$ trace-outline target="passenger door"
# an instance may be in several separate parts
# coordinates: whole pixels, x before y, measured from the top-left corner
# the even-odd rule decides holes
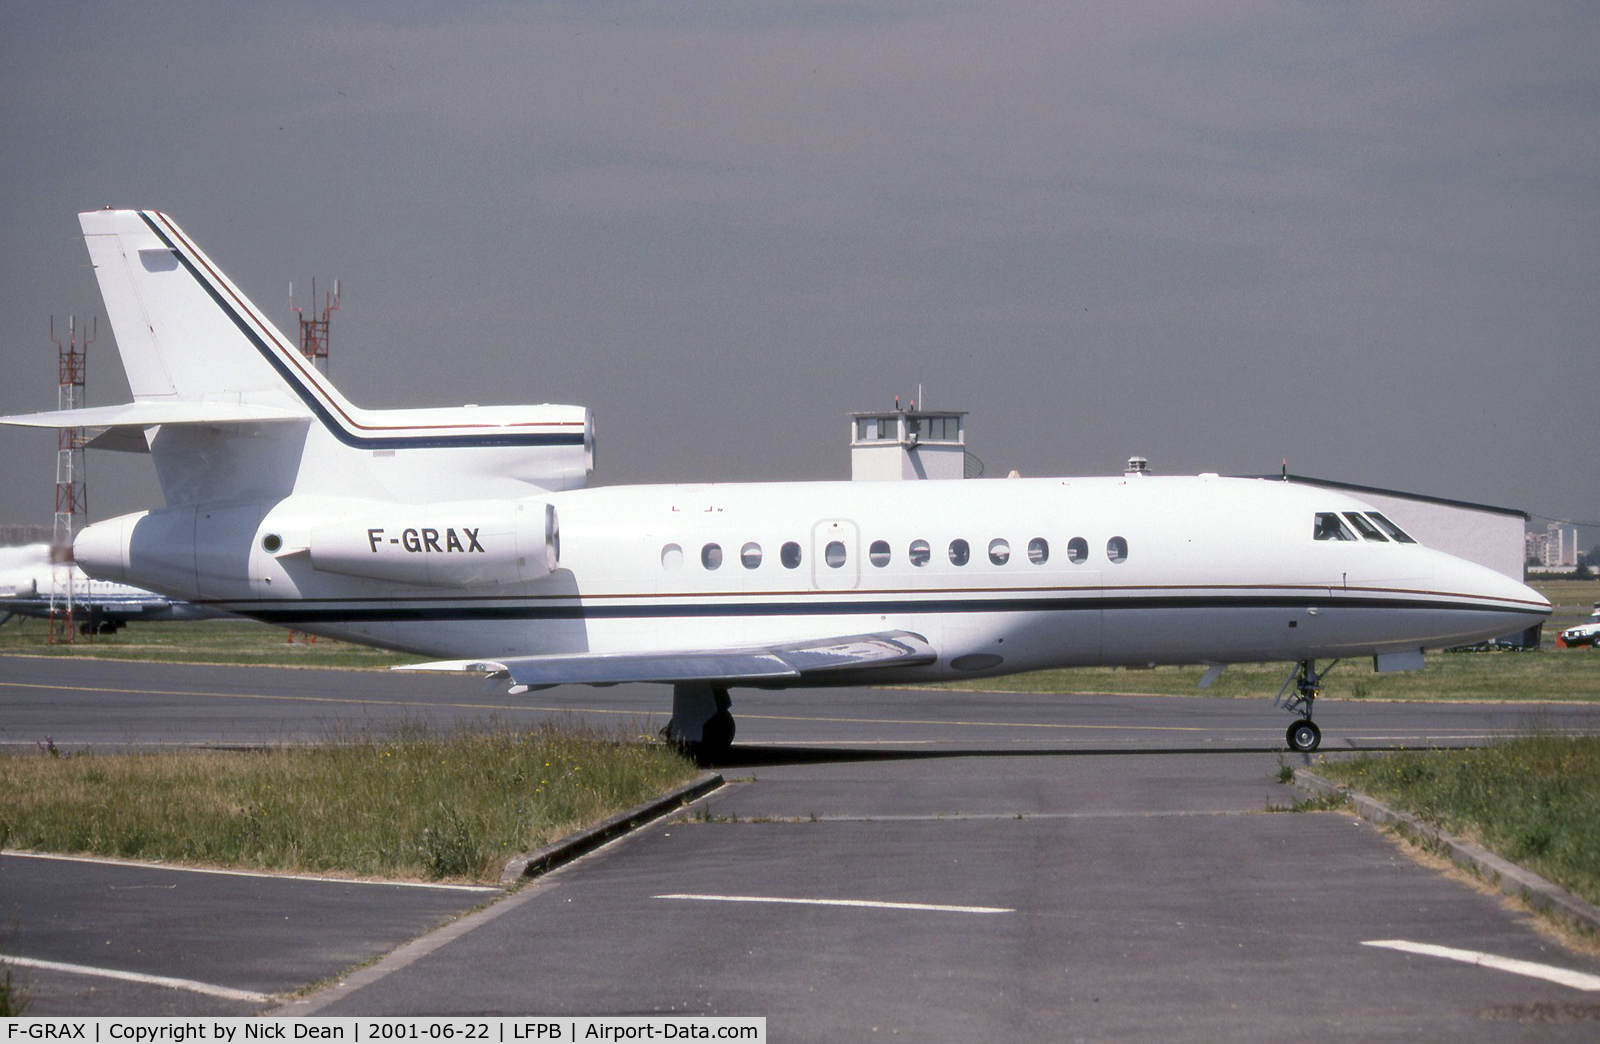
[[[811,574],[813,585],[817,590],[852,590],[860,585],[860,551],[858,527],[853,521],[838,519],[819,521],[814,527],[811,542]]]

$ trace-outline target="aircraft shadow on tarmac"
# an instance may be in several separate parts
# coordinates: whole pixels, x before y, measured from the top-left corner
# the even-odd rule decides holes
[[[1291,754],[1285,746],[1251,747],[1028,748],[1022,749],[968,748],[928,750],[882,749],[844,747],[761,745],[738,745],[719,758],[701,762],[705,767],[723,769],[750,768],[802,765],[908,761],[967,758],[1042,758],[1129,755],[1202,755]],[[1411,749],[1435,749],[1429,746],[1377,745],[1363,746],[1351,745],[1320,753],[1362,753],[1393,752]]]

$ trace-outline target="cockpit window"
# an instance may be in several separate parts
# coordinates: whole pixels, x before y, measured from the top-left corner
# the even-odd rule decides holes
[[[1344,516],[1351,523],[1364,539],[1377,542],[1388,542],[1388,538],[1383,535],[1372,522],[1358,512],[1345,512]]]
[[[1380,512],[1370,511],[1366,514],[1383,529],[1391,538],[1400,543],[1414,543],[1418,542]]]
[[[1335,512],[1316,513],[1314,533],[1314,539],[1320,541],[1355,541],[1355,537]]]

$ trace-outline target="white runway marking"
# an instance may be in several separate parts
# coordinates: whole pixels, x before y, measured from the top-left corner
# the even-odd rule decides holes
[[[1361,945],[1386,948],[1408,953],[1438,957],[1544,980],[1587,992],[1600,992],[1600,977],[1534,962],[1503,957],[1481,952],[1399,940],[1364,941]]]
[[[146,974],[6,955],[0,961],[17,967],[98,977],[184,990],[224,999],[258,1003],[265,1003],[273,999],[271,995],[210,984],[184,979]]]
[[[995,914],[1016,912],[1013,908],[932,904],[842,899],[826,899],[750,896],[691,894],[665,894],[653,897],[657,899],[721,902],[806,905],[955,913]]]

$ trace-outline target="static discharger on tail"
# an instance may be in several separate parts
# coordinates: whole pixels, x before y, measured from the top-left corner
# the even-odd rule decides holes
[[[734,739],[729,688],[930,682],[1067,666],[1208,663],[1207,683],[1229,663],[1279,661],[1295,664],[1280,696],[1295,716],[1286,742],[1309,751],[1321,741],[1311,713],[1327,660],[1371,656],[1377,671],[1420,668],[1423,649],[1497,637],[1542,621],[1551,606],[1519,581],[1420,545],[1369,505],[1338,493],[1281,482],[1206,476],[659,485],[590,488],[594,424],[585,408],[553,405],[365,411],[346,400],[164,214],[102,210],[80,218],[135,401],[126,405],[4,419],[13,424],[99,428],[96,444],[151,453],[167,506],[89,525],[75,541],[75,558],[89,575],[312,633],[441,658],[419,669],[489,673],[521,689],[572,683],[655,682],[674,686],[669,738],[711,756]]]

